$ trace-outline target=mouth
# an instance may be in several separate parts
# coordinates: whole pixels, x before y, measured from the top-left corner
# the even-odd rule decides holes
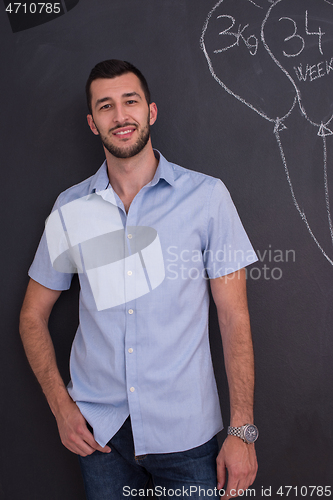
[[[135,126],[126,126],[124,127],[115,129],[117,130],[112,131],[112,135],[119,138],[123,139],[126,138],[130,138],[134,132],[135,132],[136,128]]]

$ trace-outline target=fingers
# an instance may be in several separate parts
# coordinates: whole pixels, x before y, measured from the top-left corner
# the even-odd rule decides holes
[[[68,435],[68,439],[65,446],[73,452],[81,456],[86,456],[91,454],[96,451],[99,451],[103,453],[109,453],[112,449],[108,446],[103,447],[98,444],[94,438],[93,434],[88,430],[87,426],[85,421],[84,423],[79,425],[72,433]]]
[[[222,456],[219,455],[217,459],[217,482],[218,480],[217,488],[218,490],[222,489],[226,481],[226,468],[225,463]]]
[[[242,497],[244,493],[252,484],[254,482],[255,476],[252,469],[245,470],[246,468],[241,470],[236,468],[236,469],[228,470],[228,480],[224,498],[235,498],[239,496]]]
[[[69,426],[62,426],[62,428],[59,428],[61,440],[63,445],[72,452],[81,456],[86,456],[92,454],[97,448],[99,446],[95,441],[93,436],[86,426],[85,422],[81,423],[73,423]]]
[[[103,453],[109,453],[111,450],[109,446],[105,446],[103,447],[98,444],[94,438],[93,434],[88,429],[87,424],[77,405],[73,402],[68,406],[63,414],[57,418],[58,427],[61,440],[63,445],[72,452],[81,456],[86,456],[91,454],[96,451],[99,451]]]
[[[229,437],[225,442],[217,458],[217,469],[218,489],[220,490],[224,487],[226,480],[226,468],[228,471],[228,478],[224,493],[221,497],[225,498],[235,498],[239,496],[243,496],[245,491],[254,481],[257,471],[257,462],[254,445],[249,445],[244,443],[236,437]]]

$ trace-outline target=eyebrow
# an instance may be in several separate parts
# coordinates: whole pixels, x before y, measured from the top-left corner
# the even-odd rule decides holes
[[[137,97],[141,100],[142,100],[142,97],[136,92],[135,91],[131,92],[122,94],[122,97],[125,98],[136,96]],[[98,99],[95,104],[95,108],[100,104],[101,104],[107,101],[112,101],[112,98],[110,97],[105,97]]]
[[[141,100],[141,95],[134,91],[132,92],[123,94],[122,98],[123,97],[130,97],[135,96],[140,98]]]

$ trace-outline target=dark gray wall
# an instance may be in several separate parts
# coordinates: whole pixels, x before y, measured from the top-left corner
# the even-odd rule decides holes
[[[42,232],[44,221],[60,191],[94,173],[103,160],[101,144],[86,126],[84,84],[92,66],[101,60],[113,57],[131,61],[145,73],[160,112],[153,130],[153,143],[169,160],[221,178],[228,187],[260,259],[249,274],[248,290],[256,359],[256,422],[261,431],[258,443],[259,474],[254,485],[258,498],[262,488],[272,487],[273,499],[279,486],[294,486],[289,498],[300,497],[300,486],[331,486],[333,473],[332,420],[332,339],[333,258],[329,204],[333,159],[333,138],[329,121],[333,111],[333,1],[315,0],[225,0],[218,5],[207,0],[82,0],[61,2],[61,14],[52,17],[7,17],[4,4],[0,15],[2,122],[1,168],[2,182],[2,280],[1,419],[1,460],[0,497],[9,500],[84,500],[84,494],[76,458],[61,445],[54,419],[28,365],[18,336],[18,315],[27,282],[27,272]],[[68,381],[68,356],[77,321],[77,282],[71,291],[64,293],[52,314],[51,327],[61,372]],[[226,389],[215,314],[212,310],[212,346],[226,424],[228,420]]]

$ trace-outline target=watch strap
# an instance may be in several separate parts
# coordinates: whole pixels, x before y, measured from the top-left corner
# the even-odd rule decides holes
[[[228,429],[227,434],[230,435],[238,437],[242,439],[243,439],[243,426],[239,427],[234,427],[228,426]]]

